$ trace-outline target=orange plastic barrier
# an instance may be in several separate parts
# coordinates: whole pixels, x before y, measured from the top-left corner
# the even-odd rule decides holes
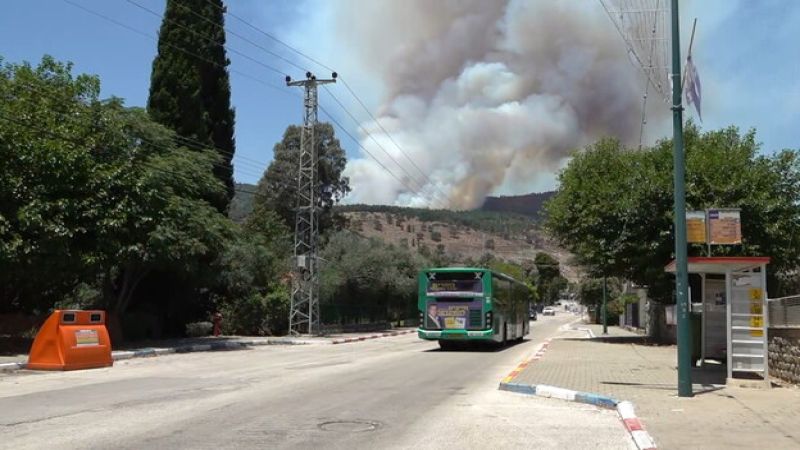
[[[45,322],[37,334],[32,346],[26,368],[36,370],[74,370],[112,366],[111,344],[105,324],[105,311],[56,310]]]

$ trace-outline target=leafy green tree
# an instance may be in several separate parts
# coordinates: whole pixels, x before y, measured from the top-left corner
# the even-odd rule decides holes
[[[158,52],[153,62],[150,91],[147,108],[148,112],[155,121],[173,130],[180,136],[200,143],[199,147],[216,148],[220,160],[213,166],[213,173],[226,187],[225,195],[210,199],[220,211],[225,212],[234,193],[232,158],[235,150],[234,139],[234,112],[230,104],[230,82],[227,67],[229,63],[225,49],[224,8],[221,0],[168,0],[159,35]]]
[[[379,320],[388,318],[394,320],[415,317],[416,286],[418,270],[431,265],[430,261],[412,250],[387,244],[375,239],[366,239],[347,231],[333,233],[322,253],[325,263],[322,268],[320,298],[327,309],[323,309],[323,321],[331,322],[331,317],[325,318],[325,311],[339,315],[340,320],[355,319],[357,314],[372,314],[373,318]]]
[[[594,277],[611,276],[625,278],[648,287],[652,297],[665,302],[672,302],[672,281],[662,268],[673,256],[672,142],[668,140],[658,142],[654,147],[639,151],[624,148],[617,140],[604,139],[577,153],[560,176],[559,190],[547,206],[547,226],[560,243],[576,255]],[[792,239],[800,214],[800,177],[797,152],[787,150],[771,156],[760,156],[754,130],[742,135],[734,127],[702,133],[690,122],[685,129],[687,173],[687,210],[701,210],[707,208],[733,207],[742,209],[743,246],[715,247],[715,255],[768,255],[773,257],[772,272],[796,268],[800,260],[800,241]],[[689,246],[690,255],[704,254],[703,246]],[[770,283],[770,289],[774,294],[775,284]]]
[[[117,182],[118,165],[113,162],[120,152],[106,136],[94,132],[95,124],[110,119],[98,99],[99,82],[98,78],[83,75],[73,78],[70,66],[60,64],[46,56],[39,66],[5,64],[0,69],[0,299],[0,310],[44,310],[73,289],[85,278],[91,275],[96,255],[92,233],[103,205],[96,192],[104,190],[106,182]],[[99,164],[95,162],[95,155],[102,158]]]
[[[254,200],[255,206],[274,211],[281,217],[287,227],[293,230],[295,225],[295,215],[299,161],[300,140],[302,127],[290,125],[286,130],[281,141],[274,146],[274,158],[258,184],[257,193]],[[342,176],[346,162],[346,155],[334,133],[333,127],[327,123],[319,123],[315,129],[315,139],[318,158],[318,170],[317,177],[320,195],[316,198],[320,209],[319,228],[321,233],[335,225],[332,208],[350,191],[349,178]]]
[[[260,223],[248,222],[244,231],[237,238],[230,241],[218,263],[218,273],[221,291],[217,300],[217,307],[223,314],[224,332],[228,334],[273,335],[285,333],[288,328],[288,316],[289,302],[288,279],[284,276],[288,270],[285,255],[289,249],[285,245],[285,230],[277,220],[270,224],[262,217]]]
[[[278,261],[283,261],[291,255],[292,251],[292,232],[285,224],[275,211],[265,209],[259,205],[246,220],[244,226],[245,230],[260,237],[262,245],[266,246]]]
[[[244,183],[235,183],[235,194],[229,206],[228,215],[232,220],[238,223],[242,223],[253,212],[253,198],[256,187],[255,185]]]
[[[154,271],[168,270],[185,277],[198,273],[230,237],[230,222],[201,198],[219,194],[224,188],[210,173],[217,157],[209,151],[188,152],[175,146],[174,133],[151,121],[143,109],[124,109],[120,100],[100,101],[98,78],[71,75],[70,67],[45,58],[36,70],[25,64],[4,66],[1,73],[2,92],[15,94],[0,99],[0,116],[7,118],[0,126],[0,145],[3,149],[0,211],[2,240],[0,261],[4,293],[16,309],[45,310],[83,283],[102,285],[97,303],[120,315],[126,311],[142,279]]]
[[[534,262],[538,275],[537,280],[537,295],[540,300],[547,304],[551,304],[558,300],[560,291],[566,287],[567,283],[566,279],[561,275],[559,262],[555,258],[548,254],[543,252],[538,252],[535,257]]]

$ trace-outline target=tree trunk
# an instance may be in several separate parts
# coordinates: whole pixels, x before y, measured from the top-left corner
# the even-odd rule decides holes
[[[124,269],[122,285],[117,297],[116,312],[123,316],[128,307],[135,291],[142,279],[149,273],[149,269],[139,268],[134,266]]]
[[[122,324],[122,318],[126,312],[137,286],[150,270],[131,265],[122,269],[122,274],[116,278],[122,279],[115,283],[110,273],[107,274],[104,284],[104,295],[108,304],[107,319],[107,325],[113,345],[118,345],[124,341],[124,334]]]

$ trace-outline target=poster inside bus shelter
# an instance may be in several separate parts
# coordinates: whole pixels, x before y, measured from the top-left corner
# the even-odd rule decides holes
[[[426,321],[426,328],[437,329],[464,329],[469,327],[469,315],[470,310],[474,310],[481,311],[481,299],[477,299],[466,301],[436,301],[432,300],[428,302]]]

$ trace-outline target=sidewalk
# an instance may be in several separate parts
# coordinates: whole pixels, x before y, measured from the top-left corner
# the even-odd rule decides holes
[[[677,398],[676,346],[647,345],[645,338],[617,327],[608,327],[609,336],[602,336],[602,327],[594,325],[576,325],[572,328],[587,328],[597,337],[590,340],[588,332],[575,330],[566,331],[551,341],[546,353],[540,359],[530,363],[514,378],[514,383],[534,385],[540,384],[609,396],[617,400],[632,402],[639,417],[659,448],[675,449],[694,448],[772,448],[779,449],[800,448],[800,389],[792,387],[777,387],[768,390],[725,387],[725,374],[722,367],[704,370],[694,369],[693,376],[695,397],[691,398]]]
[[[398,328],[381,332],[361,333],[349,333],[333,334],[322,337],[251,337],[233,336],[186,338],[145,341],[122,345],[112,352],[112,357],[115,361],[141,357],[147,357],[160,356],[164,354],[228,350],[239,350],[254,346],[269,345],[330,345],[364,341],[370,339],[402,335],[416,332],[416,328]],[[28,354],[0,356],[0,372],[23,369],[28,359]]]

